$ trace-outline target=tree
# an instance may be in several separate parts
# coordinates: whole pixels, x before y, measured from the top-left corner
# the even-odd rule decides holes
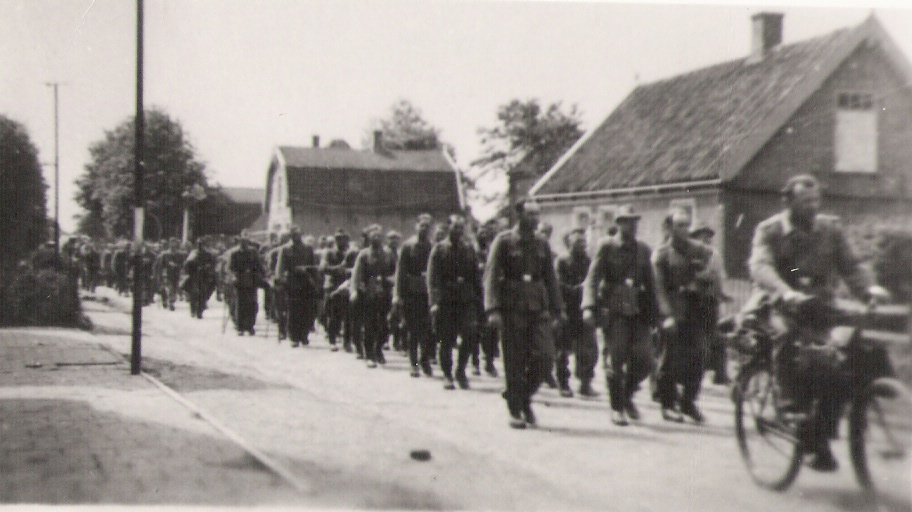
[[[207,181],[204,164],[197,159],[194,148],[187,138],[181,125],[159,109],[152,109],[145,112],[144,165],[144,187],[146,212],[144,230],[150,238],[179,237],[182,229],[182,215],[186,200],[181,196],[187,189],[197,184],[206,187]],[[84,174],[78,179],[76,200],[86,211],[79,221],[79,232],[110,237],[131,237],[133,228],[135,120],[131,118],[106,133],[104,139],[93,144],[89,148],[91,160],[86,166]]]
[[[3,275],[21,259],[41,244],[48,236],[48,223],[46,205],[46,187],[37,151],[23,125],[0,114],[0,220],[0,238],[3,242],[0,248],[0,271]]]
[[[510,192],[504,189],[503,182],[508,181],[508,187],[515,187],[516,182],[523,181],[530,184],[543,175],[583,134],[580,110],[573,104],[568,112],[563,112],[560,101],[543,108],[537,99],[520,100],[515,99],[497,109],[497,125],[490,128],[478,128],[482,149],[482,155],[472,162],[471,182],[476,188],[475,193],[481,201],[502,204]],[[485,192],[478,190],[480,181],[495,185]]]
[[[405,99],[400,99],[392,105],[387,118],[373,120],[365,134],[363,142],[366,147],[370,147],[373,142],[373,133],[378,130],[382,132],[384,148],[392,150],[421,150],[438,149],[442,147],[439,137],[440,130],[432,126],[423,118],[421,110]]]

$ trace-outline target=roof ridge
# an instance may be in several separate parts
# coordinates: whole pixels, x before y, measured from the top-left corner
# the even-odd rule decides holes
[[[741,57],[711,64],[698,68],[682,72],[653,81],[637,85],[633,90],[634,92],[642,88],[647,88],[665,83],[672,80],[678,80],[689,76],[706,72],[712,69],[738,64],[742,64],[751,57],[747,55]],[[774,47],[771,51],[775,53],[814,43],[820,43],[829,39],[835,39],[837,35],[855,30],[859,28],[867,22],[869,18],[858,24],[852,26],[840,28],[827,33],[796,41],[786,44],[781,44]],[[762,64],[762,61],[756,64]]]

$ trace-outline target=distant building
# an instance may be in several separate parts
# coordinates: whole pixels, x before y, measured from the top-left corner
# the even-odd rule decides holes
[[[438,219],[464,209],[464,200],[459,171],[443,150],[388,150],[383,147],[382,135],[376,132],[372,149],[354,150],[342,141],[335,141],[327,147],[320,147],[319,137],[314,137],[312,147],[279,146],[275,151],[267,171],[265,200],[268,232],[281,232],[293,224],[304,232],[318,236],[331,234],[343,227],[356,241],[361,229],[374,222],[381,224],[385,230],[395,229],[407,236],[413,232],[417,215],[426,211]]]
[[[222,219],[220,232],[230,235],[236,235],[245,229],[251,232],[262,232],[265,228],[263,203],[264,195],[264,188],[236,187],[222,187],[221,190],[229,201],[231,214]]]
[[[697,219],[715,228],[729,274],[743,277],[755,224],[781,208],[779,190],[789,176],[810,172],[825,185],[824,209],[842,216],[848,223],[868,217],[912,215],[912,67],[873,15],[859,25],[793,44],[782,45],[782,14],[762,13],[753,16],[753,45],[749,56],[637,87],[601,124],[583,136],[528,192],[543,203],[543,219],[552,223],[559,234],[574,226],[602,233],[620,204],[632,204],[643,214],[640,231],[644,239],[656,245],[661,239],[660,222],[670,207],[678,205],[692,209]]]

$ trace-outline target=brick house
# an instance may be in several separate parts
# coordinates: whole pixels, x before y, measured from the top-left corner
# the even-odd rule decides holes
[[[335,141],[327,147],[320,147],[319,137],[314,137],[312,147],[279,146],[275,151],[267,172],[265,200],[268,232],[281,232],[294,223],[305,233],[317,236],[331,234],[343,227],[356,241],[361,229],[374,222],[381,224],[385,230],[396,229],[408,237],[413,233],[417,215],[425,211],[438,219],[464,210],[464,197],[459,172],[450,157],[442,150],[389,150],[384,148],[381,133],[375,132],[372,149],[354,150],[342,141]]]
[[[753,43],[750,55],[638,87],[598,126],[583,136],[529,191],[543,203],[543,217],[554,224],[558,233],[580,225],[601,234],[619,204],[632,204],[642,213],[641,238],[654,245],[661,241],[661,219],[672,205],[690,207],[697,220],[713,226],[730,276],[744,277],[755,224],[782,208],[778,191],[789,176],[811,172],[825,185],[824,210],[840,215],[848,224],[869,217],[912,216],[912,67],[873,15],[858,25],[800,42],[782,46],[782,14],[762,13],[753,16]]]

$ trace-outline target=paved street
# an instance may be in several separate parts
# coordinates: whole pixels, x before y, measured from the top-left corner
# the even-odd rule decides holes
[[[840,472],[827,476],[804,470],[793,488],[782,495],[758,489],[750,480],[737,454],[726,387],[706,385],[701,405],[709,420],[706,425],[664,423],[645,392],[637,398],[644,419],[625,429],[610,424],[603,388],[599,399],[560,398],[555,390],[542,389],[535,403],[540,429],[519,431],[508,429],[506,409],[499,395],[502,381],[486,376],[472,378],[472,390],[443,391],[441,378],[409,378],[406,358],[389,351],[386,367],[368,369],[350,353],[332,353],[322,336],[316,336],[309,347],[293,349],[276,341],[274,326],[267,328],[261,317],[255,337],[221,334],[222,304],[214,301],[204,320],[192,320],[182,302],[175,313],[152,307],[144,308],[144,368],[305,483],[307,492],[297,494],[255,463],[225,437],[139,377],[129,377],[127,365],[61,366],[49,382],[0,380],[0,408],[3,414],[3,468],[16,476],[13,485],[4,477],[3,502],[276,504],[291,503],[350,508],[546,510],[773,510],[796,511],[857,510],[862,505],[843,441],[837,444]],[[72,331],[32,331],[24,338],[3,333],[4,351],[10,338],[29,343],[63,340],[106,345],[115,352],[129,354],[129,302],[105,289],[98,294],[107,300],[83,303],[97,328],[94,335]],[[24,457],[51,457],[55,451],[68,454],[69,487],[48,493],[35,486],[64,473],[30,471]],[[40,416],[64,396],[74,429],[41,424]],[[227,475],[220,486],[206,487],[208,471]],[[415,449],[429,449],[432,459],[423,463],[408,456]],[[101,389],[97,372],[108,373],[118,386]],[[189,478],[203,482],[191,490],[175,484]],[[168,495],[148,491],[149,485],[164,485]],[[158,453],[150,449],[160,441],[172,452]],[[136,441],[144,438],[145,447],[125,449]],[[24,375],[51,375],[37,368]],[[101,477],[90,465],[105,467]]]

